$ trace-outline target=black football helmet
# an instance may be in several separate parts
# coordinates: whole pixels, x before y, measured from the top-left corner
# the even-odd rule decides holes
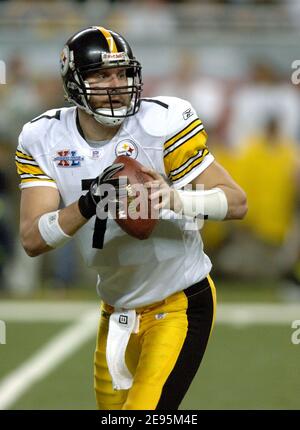
[[[121,124],[126,117],[136,114],[139,108],[142,88],[141,64],[134,58],[130,45],[120,34],[102,27],[92,26],[76,33],[68,40],[62,51],[60,61],[61,73],[67,100],[76,105],[90,114],[100,123],[107,126],[115,126]],[[127,86],[90,88],[87,76],[91,72],[100,70],[106,68],[121,68],[126,71],[127,82]],[[107,95],[110,107],[94,109],[90,103],[90,96],[95,95]],[[130,94],[130,103],[126,106],[114,108],[112,100],[112,96]]]

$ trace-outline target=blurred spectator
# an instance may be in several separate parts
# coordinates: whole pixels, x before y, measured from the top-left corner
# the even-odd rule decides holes
[[[53,108],[62,107],[64,103],[62,84],[59,76],[48,75],[46,70],[42,76],[36,77],[29,73],[26,67],[25,58],[20,54],[14,54],[11,58],[8,65],[8,81],[6,85],[1,87],[3,94],[2,102],[0,108],[0,126],[3,137],[0,141],[0,150],[5,151],[5,157],[2,153],[0,168],[0,180],[6,171],[12,188],[17,189],[17,184],[13,184],[18,178],[10,173],[15,171],[13,156],[19,134],[24,124],[45,111]],[[19,200],[19,193],[10,194],[8,189],[2,187],[2,181],[0,181],[0,279],[1,277],[1,268],[5,263],[4,280],[1,284],[7,286],[11,292],[25,295],[39,287],[41,282],[43,256],[33,260],[24,253],[16,236],[12,236],[10,225],[15,227],[15,234],[18,230],[18,217],[16,212],[12,210],[12,196]],[[63,277],[67,284],[66,273],[62,275],[65,265],[63,256],[71,263],[72,252],[66,248],[56,260],[54,265],[53,276],[59,278]],[[68,271],[71,284],[73,282],[72,273]],[[16,250],[12,256],[13,244]],[[13,214],[8,215],[9,208]],[[13,223],[8,221],[14,219]]]
[[[15,53],[10,59],[7,66],[7,83],[3,89],[4,91],[1,105],[0,106],[0,126],[2,134],[6,136],[6,138],[11,140],[12,144],[15,145],[16,139],[24,123],[36,116],[40,106],[40,100],[35,87],[33,80],[28,71],[25,64],[25,60],[20,53]]]
[[[68,289],[76,287],[81,279],[79,275],[78,254],[76,247],[75,242],[71,241],[63,247],[56,250],[45,257],[47,262],[47,267],[43,274],[43,280],[46,280],[47,287],[48,287],[64,295]]]
[[[229,128],[229,141],[235,146],[243,143],[245,137],[255,133],[265,126],[270,116],[276,117],[284,134],[293,138],[297,139],[299,135],[299,121],[300,103],[298,91],[287,79],[281,82],[272,63],[262,62],[253,65],[250,75],[249,80],[236,91],[231,100],[231,112]]]
[[[15,193],[11,191],[14,189],[14,184],[12,178],[15,178],[15,169],[13,157],[11,155],[11,142],[8,138],[3,129],[0,128],[0,290],[7,290],[7,285],[4,274],[5,268],[13,258],[15,238],[17,233],[15,212],[14,207],[14,199]],[[7,88],[7,85],[1,85],[2,101],[5,105],[5,97]]]
[[[243,224],[249,227],[254,234],[261,240],[275,246],[282,245],[293,225],[300,182],[300,169],[299,158],[300,152],[296,142],[280,131],[280,122],[275,118],[270,118],[263,132],[249,137],[243,145],[240,156],[240,181],[242,187],[244,186],[248,196],[249,206],[248,215]]]
[[[223,271],[231,274],[248,276],[275,277],[282,277],[291,270],[296,261],[297,254],[295,252],[300,242],[300,235],[299,228],[296,224],[297,202],[299,196],[300,178],[299,148],[295,141],[280,131],[280,123],[276,118],[272,117],[262,132],[248,137],[241,146],[241,150],[232,157],[232,162],[236,164],[228,169],[247,193],[249,210],[247,216],[233,232],[228,241],[228,231],[226,237],[227,241],[220,252],[217,264]],[[222,156],[218,157],[218,151],[211,150],[218,159],[226,165]]]
[[[9,196],[7,177],[5,171],[0,168],[0,290],[4,290],[7,286],[4,280],[3,276],[5,267],[11,259],[13,254],[14,246],[14,231],[11,222],[10,223],[12,213],[11,212],[11,202]]]
[[[107,26],[113,28],[118,28],[121,34],[125,34],[127,38],[150,40],[157,40],[174,35],[176,32],[176,22],[173,9],[169,6],[165,0],[141,0],[137,1],[126,2],[126,7],[118,7],[112,8],[106,19]]]
[[[35,37],[46,39],[51,39],[56,37],[57,31],[62,29],[67,32],[72,32],[74,26],[83,26],[83,18],[80,13],[80,5],[77,6],[74,2],[70,1],[50,0],[52,1],[24,0],[6,2],[7,4],[3,11],[7,19],[12,20],[22,28],[27,25],[27,30],[30,30]]]
[[[300,22],[300,4],[298,0],[282,0],[283,3],[286,9],[291,23],[295,28],[299,28]]]
[[[155,89],[156,95],[173,96],[189,100],[196,110],[206,129],[208,130],[217,128],[221,121],[225,107],[225,87],[220,80],[207,76],[203,76],[198,65],[198,57],[192,52],[185,49],[178,58],[178,64],[174,66],[174,73],[160,82]]]

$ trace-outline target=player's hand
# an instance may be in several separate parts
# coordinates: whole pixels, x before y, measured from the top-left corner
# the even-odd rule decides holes
[[[101,199],[101,188],[100,190],[101,185],[105,184],[109,184],[115,187],[115,188],[118,192],[119,187],[121,186],[119,178],[113,178],[114,175],[125,167],[123,163],[116,163],[109,166],[96,178],[95,178],[91,184],[90,189],[91,196],[92,196],[94,200],[96,205],[98,204]]]
[[[96,212],[97,206],[103,196],[101,190],[101,185],[108,184],[114,186],[115,188],[114,192],[118,195],[119,192],[120,182],[119,178],[116,179],[112,177],[118,172],[124,168],[124,163],[116,163],[109,166],[97,177],[93,180],[90,186],[89,190],[86,194],[81,196],[78,202],[78,205],[81,215],[87,219],[90,219]]]
[[[158,173],[154,170],[147,167],[143,167],[142,171],[146,173],[154,179],[144,184],[145,188],[150,189],[150,198],[154,205],[154,210],[164,209],[168,209],[172,210],[177,213],[182,210],[182,202],[180,197],[178,193],[174,188],[170,187],[163,177]]]

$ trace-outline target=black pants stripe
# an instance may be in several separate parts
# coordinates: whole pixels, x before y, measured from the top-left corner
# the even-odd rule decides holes
[[[194,378],[203,358],[213,324],[214,312],[214,306],[215,306],[213,294],[209,282],[206,277],[206,279],[190,287],[184,291],[188,301],[187,313],[188,323],[188,330],[185,341],[173,370],[169,376],[165,384],[158,404],[156,410],[177,410]]]

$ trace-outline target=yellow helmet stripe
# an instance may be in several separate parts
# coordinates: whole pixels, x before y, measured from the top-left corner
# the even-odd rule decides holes
[[[112,35],[108,30],[103,27],[97,27],[99,31],[103,34],[107,41],[110,51],[110,53],[117,53],[118,51],[116,44]]]

